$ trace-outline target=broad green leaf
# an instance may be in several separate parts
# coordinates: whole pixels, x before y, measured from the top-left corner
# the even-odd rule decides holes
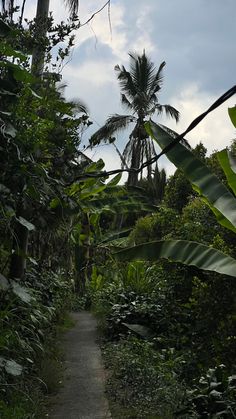
[[[178,142],[171,150],[166,153],[167,156],[172,163],[177,167],[181,169],[193,185],[194,189],[198,191],[198,193],[204,196],[208,204],[212,210],[216,209],[215,212],[219,222],[226,227],[236,232],[236,200],[232,194],[229,191],[201,160],[197,159],[191,151]],[[160,146],[163,149],[173,142],[173,137],[160,126],[151,121],[145,124],[148,133]]]
[[[183,240],[162,240],[160,241],[146,243],[119,251],[114,255],[117,260],[122,261],[141,260],[156,261],[162,258],[181,263],[190,266],[194,266],[203,270],[216,272],[222,274],[236,277],[236,260],[220,251],[211,247],[195,242]]]
[[[8,61],[0,61],[0,67],[6,68],[10,68],[12,70],[14,78],[18,81],[20,81],[26,83],[30,83],[34,81],[34,78],[31,73],[30,73],[26,70],[22,68],[18,65],[10,62]]]
[[[6,360],[5,367],[6,372],[10,374],[10,375],[17,376],[21,375],[23,370],[23,367],[19,364],[13,360]]]
[[[23,302],[28,303],[32,300],[32,298],[28,290],[15,281],[12,281],[12,287],[14,294],[18,296]]]
[[[16,218],[18,222],[22,225],[27,228],[28,231],[31,231],[35,229],[35,226],[24,218],[20,216],[17,218]]]
[[[234,127],[236,127],[236,105],[235,107],[229,108],[228,107],[228,111],[232,124],[233,122]]]
[[[127,229],[124,229],[117,232],[111,232],[103,236],[101,242],[102,243],[110,242],[116,240],[120,238],[127,237],[132,230],[131,228]]]
[[[62,203],[60,199],[59,198],[55,198],[53,199],[52,199],[49,205],[50,208],[53,209],[61,205]]]
[[[101,159],[100,158],[97,162],[93,162],[88,166],[85,168],[85,172],[88,173],[96,171],[100,171],[104,168],[105,164],[103,160]]]
[[[85,199],[93,196],[98,194],[106,189],[106,185],[104,184],[99,184],[101,185],[97,185],[92,188],[87,189],[83,189],[83,191],[79,194],[79,198],[80,200],[84,200]]]
[[[1,274],[0,275],[0,289],[4,290],[4,291],[8,290],[9,286],[9,283],[7,279]]]
[[[30,88],[29,89],[30,91],[33,96],[39,99],[42,99],[42,96],[39,96],[35,91]]]
[[[142,337],[143,338],[149,338],[153,336],[153,333],[150,328],[147,327],[143,325],[139,324],[122,323],[123,325],[136,334]]]
[[[11,57],[18,58],[22,61],[26,61],[27,57],[26,55],[25,55],[21,52],[14,49],[9,45],[8,44],[0,43],[0,50],[1,56],[7,56]]]
[[[38,265],[37,261],[33,258],[28,256],[27,258],[33,265],[37,266]]]
[[[120,181],[122,176],[121,172],[120,174],[118,174],[115,176],[106,184],[108,188],[109,187],[116,186]]]
[[[11,137],[14,138],[16,136],[17,132],[17,131],[12,124],[11,124],[7,122],[5,125],[4,132],[4,134],[6,134]]]
[[[228,184],[236,196],[236,162],[234,158],[227,149],[225,149],[217,153],[217,157],[220,164],[226,176]]]
[[[23,370],[23,367],[19,364],[13,360],[8,360],[2,357],[0,357],[0,367],[5,369],[5,371],[11,375],[16,376],[22,375],[21,374]]]

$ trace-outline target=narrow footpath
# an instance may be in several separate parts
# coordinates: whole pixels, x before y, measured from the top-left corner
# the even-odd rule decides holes
[[[65,355],[65,370],[63,384],[57,395],[53,398],[53,402],[49,416],[50,419],[102,419],[111,418],[107,400],[105,396],[105,376],[101,358],[101,352],[97,342],[97,324],[96,320],[91,313],[85,311],[72,314],[72,318],[76,323],[74,327],[65,334],[63,340]]]

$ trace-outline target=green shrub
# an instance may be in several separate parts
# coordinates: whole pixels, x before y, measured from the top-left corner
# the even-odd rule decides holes
[[[115,344],[111,344],[105,347],[103,351],[105,362],[111,371],[111,373],[107,388],[111,403],[114,410],[112,413],[114,418],[118,418],[128,409],[129,414],[122,417],[139,418],[151,418],[170,419],[175,417],[175,413],[182,408],[185,402],[186,394],[186,390],[183,384],[179,382],[177,377],[178,371],[181,367],[182,359],[175,356],[174,350],[162,351],[157,351],[150,342],[138,340],[134,338],[130,338]],[[189,415],[181,418],[190,418],[195,416]]]
[[[189,397],[190,405],[194,404],[199,417],[202,418],[206,417],[213,418],[230,419],[236,417],[236,375],[228,376],[225,366],[222,364],[217,367],[209,369],[206,374],[200,377],[200,378],[191,391],[189,391]]]
[[[134,228],[129,237],[129,243],[132,245],[160,239],[165,236],[171,233],[174,234],[174,232],[178,223],[179,217],[175,211],[169,208],[160,207],[157,213],[138,219]]]

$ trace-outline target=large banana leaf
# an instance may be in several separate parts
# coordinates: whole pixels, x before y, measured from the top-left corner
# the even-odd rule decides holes
[[[195,242],[180,240],[163,240],[159,241],[146,243],[119,251],[114,255],[117,260],[122,261],[141,260],[156,261],[162,258],[187,265],[194,266],[202,270],[211,271],[230,276],[236,276],[236,260],[220,251],[211,247]]]
[[[236,127],[236,106],[235,106],[231,108],[228,108],[228,112],[232,123],[233,123],[234,127]]]
[[[223,150],[217,153],[217,157],[224,172],[226,176],[228,184],[236,196],[236,162],[234,158],[230,152],[226,149]]]
[[[236,201],[233,195],[228,190],[201,160],[200,160],[188,149],[180,143],[176,143],[174,147],[166,153],[167,156],[172,163],[177,167],[181,169],[192,184],[195,190],[205,197],[205,200],[214,212],[219,222],[226,227],[236,232]],[[148,133],[159,145],[163,149],[173,142],[173,137],[160,126],[151,121],[145,124]]]

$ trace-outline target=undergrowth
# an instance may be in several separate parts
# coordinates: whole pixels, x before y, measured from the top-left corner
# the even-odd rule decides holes
[[[60,387],[63,370],[63,354],[59,339],[61,334],[74,324],[67,313],[72,299],[73,291],[72,281],[61,274],[50,272],[39,274],[35,271],[28,275],[24,283],[14,288],[1,289],[0,294],[1,301],[0,322],[1,333],[0,344],[1,355],[0,360],[0,419],[42,419],[46,413],[47,396],[56,393]]]
[[[178,369],[181,364],[181,359],[176,359],[173,353],[164,351],[159,352],[155,350],[152,343],[135,338],[130,336],[127,340],[119,341],[121,342],[107,344],[103,349],[105,364],[110,369],[110,376],[107,383],[107,390],[111,403],[113,418],[127,417],[128,418],[155,418],[170,419],[175,417],[174,413],[178,411],[184,403],[186,398],[185,387],[180,384],[177,377]],[[195,416],[189,412],[187,416],[181,416],[184,418],[194,418]]]

